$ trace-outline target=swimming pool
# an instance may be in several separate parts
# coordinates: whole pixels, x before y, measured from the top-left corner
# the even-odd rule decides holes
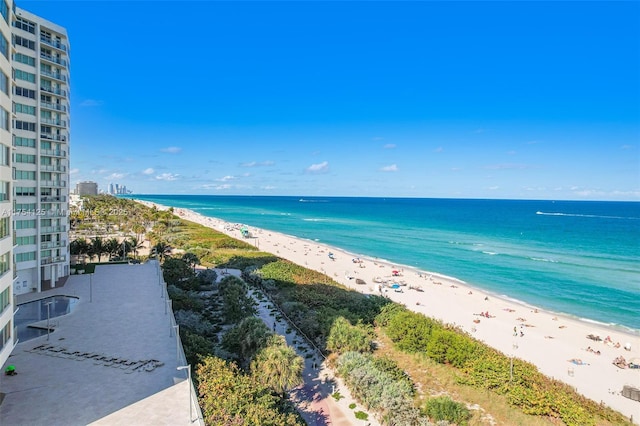
[[[17,336],[20,342],[23,342],[47,334],[46,328],[36,328],[31,326],[32,324],[47,320],[47,306],[49,306],[49,320],[72,312],[79,300],[77,297],[63,296],[54,296],[18,305],[18,310],[14,318],[14,323],[17,328]]]

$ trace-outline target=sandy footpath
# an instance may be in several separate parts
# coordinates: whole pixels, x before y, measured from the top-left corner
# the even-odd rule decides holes
[[[174,208],[174,213],[186,219],[209,227],[254,245],[262,251],[269,252],[303,266],[324,273],[351,289],[367,294],[382,294],[410,309],[458,326],[480,340],[504,353],[533,363],[545,374],[575,387],[578,392],[597,402],[602,402],[629,417],[637,424],[640,420],[640,403],[622,396],[621,392],[624,384],[640,388],[640,369],[617,368],[612,361],[618,357],[640,362],[640,335],[635,335],[601,325],[554,314],[510,300],[502,299],[449,277],[351,254],[337,248],[279,233],[248,226],[252,238],[242,238],[241,225],[203,216],[187,209]],[[597,341],[588,339],[587,335],[597,335],[603,340]],[[153,203],[138,201],[148,206]],[[156,204],[159,210],[166,207]],[[581,361],[582,365],[569,360]],[[629,344],[632,350],[624,349]]]

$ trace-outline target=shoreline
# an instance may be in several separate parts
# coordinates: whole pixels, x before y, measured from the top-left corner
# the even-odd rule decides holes
[[[174,208],[174,213],[182,218],[211,228],[240,240],[253,243],[258,249],[327,275],[347,288],[361,293],[383,295],[411,310],[456,326],[473,337],[509,356],[517,357],[532,363],[544,374],[557,379],[575,388],[580,393],[597,402],[601,402],[629,417],[635,413],[634,423],[639,421],[637,414],[640,403],[624,397],[620,393],[625,385],[638,387],[640,383],[640,369],[620,369],[611,362],[621,355],[627,360],[640,358],[640,336],[637,330],[620,325],[605,324],[597,321],[545,310],[505,295],[495,294],[452,277],[381,259],[355,254],[321,242],[209,217],[185,208]],[[133,200],[148,206],[154,205],[159,209],[168,209],[168,206],[141,200]],[[252,234],[252,238],[243,238],[240,231],[241,226],[246,226]],[[588,334],[600,336],[600,341],[588,340]],[[582,365],[572,364],[569,360],[583,360]],[[632,345],[630,352],[623,348],[628,344]],[[388,285],[377,283],[377,279],[386,281]],[[356,280],[363,280],[366,284],[356,284]],[[397,270],[399,277],[391,272]]]

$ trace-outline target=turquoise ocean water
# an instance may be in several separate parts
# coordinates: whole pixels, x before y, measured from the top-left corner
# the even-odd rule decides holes
[[[525,201],[517,200],[406,199],[392,198],[301,197],[215,196],[193,195],[136,195],[131,198],[156,202],[164,205],[191,209],[203,215],[246,224],[332,245],[362,256],[375,257],[401,264],[458,278],[473,286],[552,311],[640,332],[640,203],[626,202]]]

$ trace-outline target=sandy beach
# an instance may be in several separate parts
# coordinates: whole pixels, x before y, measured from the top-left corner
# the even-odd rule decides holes
[[[246,225],[251,233],[251,238],[242,238],[241,225],[203,216],[187,209],[174,208],[174,213],[185,219],[198,223],[254,245],[260,249],[327,275],[351,289],[369,294],[381,294],[415,311],[458,326],[480,340],[504,353],[533,363],[545,374],[571,385],[580,393],[597,402],[601,402],[639,423],[640,418],[640,403],[620,395],[624,385],[640,388],[640,369],[620,368],[613,364],[614,358],[623,357],[627,361],[634,359],[640,363],[640,336],[598,324],[552,313],[493,295],[449,277],[348,253],[338,248]],[[602,340],[591,340],[587,335],[597,336]],[[150,206],[154,203],[137,201]],[[155,204],[160,210],[167,207]]]

